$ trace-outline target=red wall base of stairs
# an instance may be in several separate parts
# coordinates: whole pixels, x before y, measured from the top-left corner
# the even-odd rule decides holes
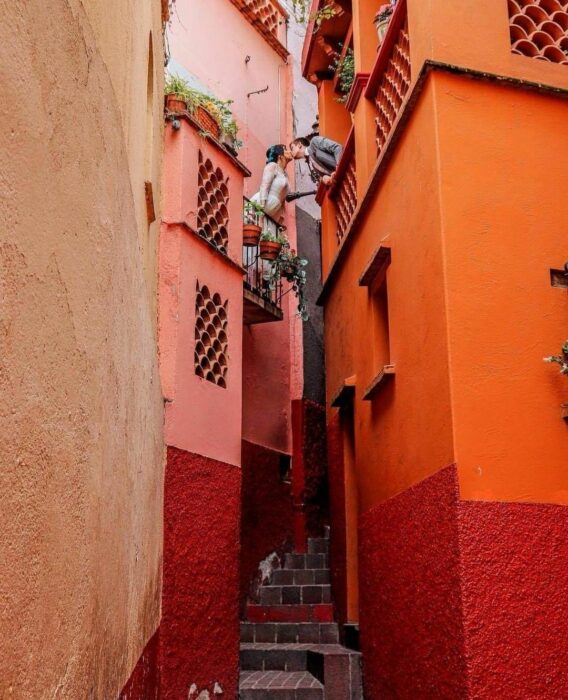
[[[566,598],[566,572],[568,565],[568,507],[555,505],[460,501],[455,467],[450,467],[362,515],[360,526],[361,636],[367,700],[378,700],[385,697],[412,698],[488,698],[568,697],[568,602]]]
[[[164,568],[162,618],[160,633],[161,700],[177,700],[187,698],[190,687],[195,684],[200,692],[206,688],[212,693],[216,682],[222,688],[225,698],[237,697],[239,660],[239,533],[241,472],[239,468],[170,447],[168,447],[165,483]]]

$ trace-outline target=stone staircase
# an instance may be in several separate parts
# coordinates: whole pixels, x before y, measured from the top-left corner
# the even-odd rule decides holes
[[[241,623],[241,656],[240,700],[362,700],[360,654],[340,645],[338,627],[334,620],[334,611],[331,597],[329,563],[329,538],[309,538],[307,554],[286,554],[283,568],[273,571],[269,582],[260,588],[258,603],[248,603],[246,621]]]

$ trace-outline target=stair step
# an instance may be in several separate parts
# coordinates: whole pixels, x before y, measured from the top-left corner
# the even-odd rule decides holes
[[[289,644],[275,643],[243,643],[240,648],[240,658],[241,670],[268,670],[307,671],[307,650],[313,649],[315,645],[293,643]]]
[[[272,585],[328,585],[330,582],[330,573],[329,569],[278,569],[273,571],[271,582]]]
[[[241,622],[241,643],[279,643],[287,644],[291,643],[326,644],[337,644],[339,640],[338,627],[336,623],[311,623],[307,622],[279,623],[265,623]]]
[[[285,569],[329,569],[328,559],[328,555],[324,554],[309,554],[287,553],[285,556]]]
[[[303,671],[308,670],[323,683],[324,679],[317,660],[322,657],[336,657],[358,658],[360,654],[337,644],[306,644],[292,643],[288,644],[282,643],[242,643],[240,647],[240,658],[241,670],[245,671],[252,670],[270,670]]]
[[[264,605],[287,605],[310,604],[331,603],[331,589],[330,585],[321,585],[293,585],[287,586],[269,585],[260,587],[260,603]]]
[[[280,700],[324,700],[324,692],[323,685],[307,671],[299,672],[273,671],[243,671],[240,678],[240,700],[266,700],[271,697]]]
[[[246,612],[247,620],[251,622],[316,622],[320,623],[333,622],[333,605],[328,603],[324,604],[303,605],[260,605],[249,603]]]
[[[329,539],[325,538],[308,538],[308,554],[329,554]]]

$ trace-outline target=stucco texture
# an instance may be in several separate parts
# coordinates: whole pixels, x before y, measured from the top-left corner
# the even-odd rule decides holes
[[[455,468],[449,468],[365,513],[360,522],[360,629],[364,666],[365,697],[371,700],[387,698],[419,698],[456,700],[467,697],[460,589],[457,514],[458,489]]]
[[[160,651],[161,699],[168,700],[186,699],[193,684],[199,691],[208,690],[212,696],[217,682],[227,699],[237,697],[239,653],[239,532],[241,472],[239,468],[169,446],[165,485],[164,568],[163,615],[160,631]]]
[[[562,698],[568,695],[568,660],[565,572],[568,559],[568,509],[562,505],[542,504],[473,502],[459,497],[457,468],[449,467],[393,498],[369,510],[361,518],[360,536],[361,604],[361,640],[367,698],[433,698],[473,698],[489,700],[496,698]]]
[[[3,153],[0,180],[0,490],[2,494],[0,570],[0,698],[116,698],[159,621],[163,463],[163,411],[157,366],[155,335],[155,253],[145,216],[144,182],[159,172],[159,159],[150,158],[145,172],[145,138],[160,138],[159,105],[147,116],[148,33],[155,28],[154,65],[161,65],[160,2],[115,3],[116,18],[102,16],[109,4],[101,1],[55,0],[48,3],[32,2],[0,2],[2,21],[0,49],[0,149]],[[112,45],[121,47],[120,61],[107,62]],[[159,93],[162,79],[157,73],[154,82]]]

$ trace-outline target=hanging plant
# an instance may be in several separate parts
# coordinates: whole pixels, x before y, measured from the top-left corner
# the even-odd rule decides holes
[[[292,8],[294,16],[297,22],[305,24],[309,21],[313,20],[317,31],[324,22],[331,19],[336,16],[338,12],[336,6],[331,3],[327,3],[314,14],[310,16],[309,11],[311,4],[311,0],[292,0]]]
[[[343,58],[337,56],[329,68],[338,76],[338,86],[342,96],[336,100],[341,103],[345,103],[347,99],[355,78],[355,65],[354,52],[352,48],[348,48]]]
[[[568,339],[562,347],[560,355],[555,355],[544,358],[544,361],[550,363],[555,363],[560,365],[560,374],[564,375],[568,375]]]
[[[281,279],[285,279],[291,284],[291,288],[298,300],[298,316],[305,322],[309,320],[309,315],[305,293],[305,288],[307,280],[307,275],[304,268],[308,265],[308,260],[301,257],[286,243],[282,247],[278,256],[272,265],[269,274],[269,283],[273,286]]]

